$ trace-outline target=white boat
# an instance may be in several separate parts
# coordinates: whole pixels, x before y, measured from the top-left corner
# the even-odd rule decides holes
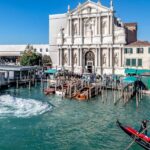
[[[56,95],[61,96],[63,96],[63,98],[66,94],[66,92],[64,91],[56,90],[55,94],[56,92]]]

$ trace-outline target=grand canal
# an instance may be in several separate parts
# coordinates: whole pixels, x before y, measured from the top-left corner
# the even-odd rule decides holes
[[[118,119],[122,122],[133,126],[138,130],[140,126],[140,121],[143,119],[150,119],[150,96],[144,96],[140,103],[138,110],[136,108],[136,104],[135,100],[131,101],[125,107],[121,102],[116,106],[114,106],[112,96],[113,98],[113,93],[109,91],[107,100],[103,101],[101,96],[96,97],[88,102],[79,102],[74,100],[62,99],[58,97],[54,96],[45,96],[41,90],[40,85],[29,90],[26,88],[14,89],[12,88],[1,93],[0,100],[0,149],[5,150],[50,150],[124,150],[131,141],[131,139],[120,130],[116,125],[116,120]],[[139,150],[141,149],[138,145],[134,144],[131,149],[135,150]]]

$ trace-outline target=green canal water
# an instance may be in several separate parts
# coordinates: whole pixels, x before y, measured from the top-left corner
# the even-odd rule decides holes
[[[101,95],[87,102],[79,102],[74,100],[62,99],[58,97],[54,96],[45,96],[39,86],[30,90],[25,88],[15,89],[11,89],[1,92],[0,99],[0,150],[123,150],[132,140],[116,126],[116,120],[118,119],[122,122],[133,126],[137,129],[139,129],[141,119],[150,119],[150,97],[144,96],[137,111],[136,106],[135,100],[131,101],[125,107],[121,102],[116,106],[113,105],[113,96],[112,92],[108,92],[108,99],[103,102]],[[130,150],[141,150],[142,148],[135,144],[134,144]]]

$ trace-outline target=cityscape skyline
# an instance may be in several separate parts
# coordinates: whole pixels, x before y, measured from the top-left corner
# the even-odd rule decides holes
[[[47,0],[43,1],[39,0],[34,1],[26,0],[12,0],[14,1],[8,0],[1,0],[0,3],[0,44],[25,44],[30,43],[37,44],[35,43],[42,44],[40,43],[47,44],[48,44],[48,27],[48,23],[49,19],[48,18],[50,14],[55,14],[66,13],[68,4],[70,5],[71,9],[74,9],[75,7],[79,2],[80,1],[72,1],[68,0],[64,1],[61,1],[61,8],[60,6],[60,2],[59,0],[51,1]],[[150,20],[146,18],[150,18],[150,14],[148,12],[150,3],[148,0],[146,3],[141,0],[138,1],[132,0],[133,1],[125,0],[120,1],[114,0],[114,9],[115,7],[117,17],[122,18],[120,19],[124,22],[137,22],[138,24],[138,34],[139,40],[141,40],[150,41],[150,29],[149,31]],[[106,6],[109,6],[110,0],[105,1],[101,0],[101,3]],[[80,0],[81,4],[82,3],[86,0]],[[95,3],[98,0],[94,0]]]

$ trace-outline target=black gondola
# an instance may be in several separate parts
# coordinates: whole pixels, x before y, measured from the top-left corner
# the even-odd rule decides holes
[[[149,137],[144,134],[140,133],[131,127],[127,126],[123,126],[119,121],[117,121],[117,125],[127,134],[132,138],[135,142],[136,143],[142,147],[147,150],[150,150],[150,137]]]

